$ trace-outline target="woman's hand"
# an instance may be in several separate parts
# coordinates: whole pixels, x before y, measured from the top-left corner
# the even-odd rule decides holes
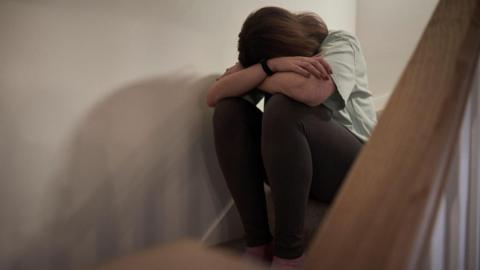
[[[230,74],[234,73],[243,69],[243,67],[238,61],[237,63],[230,67],[226,69],[226,71],[219,77],[215,79],[218,80]]]
[[[309,77],[311,73],[320,79],[328,80],[329,76],[332,72],[331,68],[327,62],[320,56],[307,57],[297,56],[292,56],[288,57],[282,57],[272,58],[267,61],[267,64],[273,72],[294,72],[305,77]]]

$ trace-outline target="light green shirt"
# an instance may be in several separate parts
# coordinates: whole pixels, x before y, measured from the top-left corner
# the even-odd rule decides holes
[[[357,38],[348,32],[339,30],[340,31],[330,31],[323,43],[319,54],[330,64],[333,74],[330,75],[336,86],[336,90],[323,104],[332,111],[333,119],[347,128],[363,142],[367,141],[377,121],[376,113],[374,107],[371,93],[368,89],[368,84],[366,63]],[[262,91],[257,90],[253,90],[242,97],[246,100],[256,105],[264,95]]]
[[[372,95],[368,88],[367,69],[365,60],[358,39],[353,35],[345,31],[330,31],[327,37],[322,44],[320,55],[330,64],[333,73],[331,76],[336,86],[336,90],[323,104],[333,112],[333,119],[343,125],[358,137],[361,141],[366,142],[370,136],[373,129],[377,122],[377,117],[373,102]]]

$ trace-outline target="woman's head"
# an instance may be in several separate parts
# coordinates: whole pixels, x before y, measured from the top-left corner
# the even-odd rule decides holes
[[[287,10],[276,7],[264,7],[250,14],[245,21],[239,34],[238,46],[239,56],[239,61],[245,68],[257,63],[264,58],[270,58],[284,56],[311,56],[318,53],[321,44],[327,35],[328,31],[327,26],[320,17],[313,13],[303,13],[295,14]]]

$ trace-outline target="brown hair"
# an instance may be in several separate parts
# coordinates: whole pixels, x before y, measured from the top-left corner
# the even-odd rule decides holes
[[[318,53],[321,44],[328,34],[328,30],[326,25],[320,17],[314,13],[307,12],[296,14],[284,9],[277,7],[264,7],[250,14],[243,24],[239,34],[238,47],[239,54],[238,59],[242,66],[247,67],[257,63],[264,58],[270,58],[284,56],[311,56]]]

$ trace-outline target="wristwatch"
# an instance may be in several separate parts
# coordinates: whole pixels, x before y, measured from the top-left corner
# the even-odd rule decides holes
[[[261,65],[263,70],[264,70],[267,75],[268,76],[272,76],[274,73],[269,67],[267,64],[268,59],[267,58],[263,58],[260,62]]]

